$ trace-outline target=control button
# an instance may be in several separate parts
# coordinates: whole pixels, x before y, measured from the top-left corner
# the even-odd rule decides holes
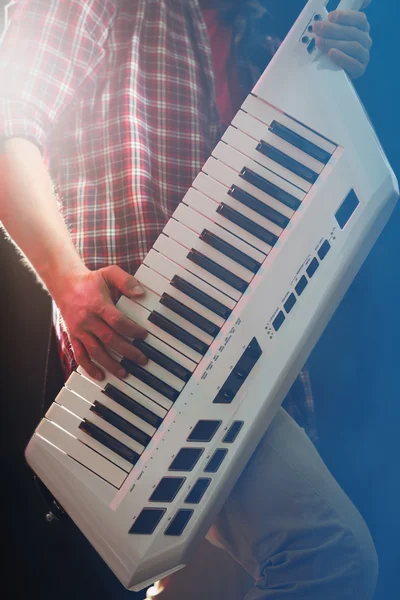
[[[225,457],[229,450],[225,449],[217,449],[207,464],[204,470],[206,472],[214,473],[217,472]]]
[[[309,265],[306,270],[308,277],[311,278],[319,267],[319,263],[317,259],[315,258],[313,258],[313,259]]]
[[[185,499],[185,503],[198,504],[202,498],[208,487],[211,482],[211,478],[199,478]]]
[[[304,276],[302,276],[295,288],[296,293],[297,293],[299,297],[303,292],[308,283],[307,278]]]
[[[214,399],[212,403],[221,404],[227,404],[231,403],[258,360],[262,354],[262,351],[255,337],[253,338],[230,374]]]
[[[244,423],[243,421],[235,421],[231,426],[223,439],[223,443],[233,443],[236,439]]]
[[[166,511],[166,509],[150,508],[144,508],[139,515],[132,526],[129,531],[130,534],[135,534],[148,535],[152,534]]]
[[[190,509],[180,509],[177,513],[164,533],[169,536],[180,536],[183,532],[189,521],[194,511]]]
[[[164,477],[160,482],[152,494],[149,500],[151,502],[172,502],[185,481],[187,479],[183,477]]]
[[[222,422],[223,421],[204,420],[200,420],[195,426],[186,441],[195,442],[208,442],[212,439]]]
[[[290,313],[290,312],[295,304],[296,302],[296,297],[292,292],[284,304],[284,308],[286,312],[286,313]]]
[[[283,311],[280,311],[277,316],[274,320],[272,324],[272,325],[276,332],[277,331],[278,331],[282,325],[285,319],[285,315],[284,315]]]
[[[191,471],[199,459],[204,450],[203,448],[182,448],[174,459],[169,468],[170,471]]]
[[[322,260],[323,260],[329,251],[331,247],[331,246],[328,240],[325,240],[318,251],[318,255],[321,261]]]

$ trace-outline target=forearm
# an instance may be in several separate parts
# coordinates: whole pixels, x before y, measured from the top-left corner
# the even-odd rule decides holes
[[[36,273],[53,297],[57,296],[71,274],[86,271],[85,267],[74,246],[67,228],[59,211],[51,180],[39,150],[33,143],[21,138],[14,138],[5,142],[5,152],[0,167],[0,221],[16,245],[26,257]]]

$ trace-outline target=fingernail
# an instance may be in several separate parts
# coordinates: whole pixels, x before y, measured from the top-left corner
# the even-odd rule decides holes
[[[131,294],[134,295],[141,295],[145,293],[145,290],[140,286],[136,284],[133,287],[130,291]]]
[[[95,375],[95,379],[99,381],[102,381],[104,379],[104,375],[100,372],[97,372]]]
[[[330,21],[331,22],[335,23],[336,22],[338,18],[338,15],[337,11],[332,11],[334,12],[329,13],[328,18]]]
[[[127,376],[127,372],[124,369],[120,369],[117,374],[119,378],[124,378]]]
[[[147,364],[148,360],[149,359],[145,356],[140,356],[138,359],[138,363],[141,365],[143,365]]]

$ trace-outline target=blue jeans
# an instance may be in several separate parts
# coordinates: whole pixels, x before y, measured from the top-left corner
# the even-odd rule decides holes
[[[376,552],[368,529],[362,517],[327,469],[311,441],[285,410],[281,407],[242,474],[209,533],[192,562],[180,571],[157,583],[147,591],[147,597],[159,600],[301,600],[372,600],[376,584],[378,567]]]

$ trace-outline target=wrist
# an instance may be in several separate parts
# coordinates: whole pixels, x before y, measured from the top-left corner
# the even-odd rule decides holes
[[[75,283],[82,280],[90,272],[74,249],[68,256],[63,251],[61,255],[56,256],[54,260],[46,261],[45,265],[38,269],[38,273],[45,285],[49,293],[57,304],[65,296],[66,292],[74,287]]]

